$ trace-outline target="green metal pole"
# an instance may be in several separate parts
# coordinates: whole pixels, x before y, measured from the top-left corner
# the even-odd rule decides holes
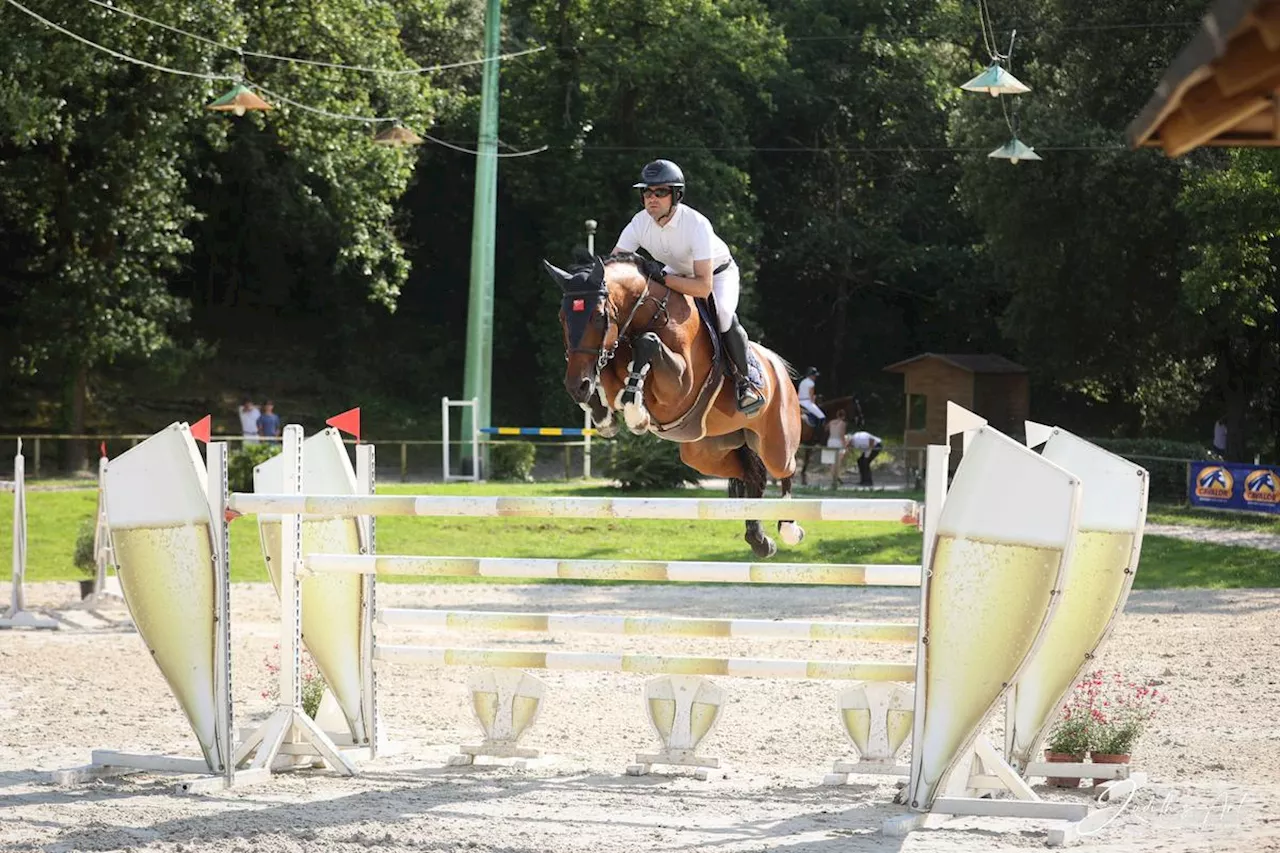
[[[471,265],[464,388],[464,398],[479,400],[474,416],[478,427],[491,426],[491,397],[495,231],[497,187],[497,139],[499,64],[496,60],[500,47],[500,0],[487,0],[485,23],[485,63],[482,75],[481,105],[476,164]],[[472,414],[464,407],[463,412],[462,435],[472,435]]]

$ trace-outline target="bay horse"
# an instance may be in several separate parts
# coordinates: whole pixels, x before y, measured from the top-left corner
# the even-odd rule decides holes
[[[735,388],[720,366],[708,321],[704,321],[691,298],[645,276],[636,255],[627,253],[600,259],[569,273],[544,260],[547,273],[562,289],[561,321],[566,357],[565,387],[572,399],[589,412],[600,435],[610,437],[618,431],[614,413],[620,410],[628,429],[638,435],[649,431],[662,439],[679,442],[682,462],[706,476],[729,478],[729,497],[763,497],[768,474],[779,481],[782,498],[790,497],[801,428],[798,399],[790,367],[781,357],[759,344],[750,344],[766,404],[750,418],[737,410]],[[758,558],[772,557],[778,548],[757,520],[747,520],[744,538]],[[788,544],[799,544],[805,531],[793,521],[778,521],[779,536]]]

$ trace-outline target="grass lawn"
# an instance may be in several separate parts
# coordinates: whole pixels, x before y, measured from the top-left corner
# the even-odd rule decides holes
[[[463,556],[738,561],[753,559],[742,538],[742,522],[420,518],[386,517],[378,520],[377,545],[379,553]],[[1280,586],[1280,553],[1146,536],[1136,588],[1202,587],[1239,588]],[[82,519],[92,518],[97,501],[94,488],[46,490],[28,488],[28,579],[32,581],[75,580],[85,577],[72,564],[75,536]],[[807,522],[807,540],[796,548],[781,547],[778,559],[799,562],[886,563],[919,563],[921,539],[914,527],[893,523]],[[613,489],[571,483],[515,484],[385,485],[378,492],[385,494],[615,495]],[[245,516],[232,524],[232,578],[238,581],[266,581],[253,516]],[[0,554],[6,574],[11,542],[12,494],[0,494]],[[1152,508],[1151,520],[1163,523],[1195,523],[1181,520],[1175,507]],[[644,493],[649,495],[721,497],[719,490],[702,489]],[[799,496],[831,496],[815,488],[800,491]]]
[[[1148,513],[1148,522],[1153,523],[1227,529],[1255,530],[1280,534],[1280,515],[1271,515],[1259,513],[1225,512],[1191,507],[1184,505],[1150,505]]]

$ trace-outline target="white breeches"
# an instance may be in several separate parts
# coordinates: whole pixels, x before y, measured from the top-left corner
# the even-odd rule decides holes
[[[717,319],[720,332],[728,332],[739,301],[740,289],[740,278],[739,269],[736,262],[731,262],[728,268],[713,277],[712,290],[716,307]]]
[[[805,399],[800,401],[801,408],[820,419],[825,419],[826,417],[825,413],[811,400]]]

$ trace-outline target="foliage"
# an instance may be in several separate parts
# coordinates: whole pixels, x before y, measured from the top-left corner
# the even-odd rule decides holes
[[[567,262],[588,218],[598,221],[596,252],[605,253],[638,204],[630,185],[642,162],[669,155],[689,174],[688,203],[709,215],[745,272],[740,312],[749,331],[795,364],[821,367],[825,396],[859,395],[870,420],[901,411],[900,380],[879,368],[920,351],[999,352],[1031,368],[1036,418],[1099,434],[1201,436],[1225,413],[1232,458],[1280,457],[1280,332],[1277,315],[1280,154],[1199,150],[1177,160],[1116,145],[1202,12],[1199,2],[1176,0],[1157,8],[1132,0],[1083,7],[1060,0],[1012,0],[994,11],[997,32],[1019,25],[1012,69],[1032,93],[996,99],[959,92],[957,85],[989,62],[972,5],[945,0],[852,4],[828,0],[511,0],[503,6],[503,49],[548,48],[501,63],[499,145],[504,154],[548,145],[539,155],[500,160],[494,287],[494,364],[492,410],[495,423],[576,423],[580,411],[563,391],[557,293],[540,272],[541,258]],[[230,51],[102,9],[30,0],[34,11],[109,47],[178,69],[250,78],[277,104],[270,114],[229,118],[204,109],[231,81],[168,75],[101,54],[8,7],[0,35],[0,329],[0,422],[67,432],[156,427],[250,387],[316,410],[334,388],[387,400],[386,434],[421,437],[438,428],[433,400],[454,389],[464,364],[475,169],[475,140],[480,65],[396,76],[266,59],[234,48],[396,70],[478,58],[483,3],[427,0],[314,0],[300,16],[297,4],[218,0],[196,7],[171,0],[137,0],[136,11],[232,46]],[[369,145],[370,124],[318,114],[289,101],[346,116],[398,116],[443,143],[393,151]],[[1014,167],[983,156],[1016,131],[1046,159]]]
[[[1106,673],[1101,669],[1090,673],[1074,686],[1046,743],[1048,751],[1082,755],[1086,752],[1098,754],[1128,754],[1163,704],[1167,703],[1167,697],[1156,689],[1127,680],[1118,672]]]
[[[94,545],[97,523],[97,516],[91,516],[81,520],[77,532],[72,560],[73,565],[87,575],[93,577],[96,573],[96,556],[94,552]]]
[[[536,457],[536,445],[526,441],[492,442],[489,447],[490,468],[489,479],[501,481],[531,481]]]
[[[617,480],[623,489],[629,490],[677,488],[686,483],[696,484],[701,477],[695,470],[685,465],[679,455],[679,446],[675,443],[661,440],[649,434],[636,436],[624,430],[615,439],[610,449],[610,460],[607,475]]]
[[[303,711],[314,720],[317,713],[327,685],[307,649],[301,648],[300,653],[301,670],[299,674],[300,698]],[[279,696],[279,676],[281,665],[269,655],[264,657],[263,662],[268,678],[268,687],[261,691],[262,698],[278,702]],[[274,657],[279,658],[280,648],[278,643],[273,645]]]
[[[243,443],[240,449],[230,455],[228,461],[228,489],[233,492],[250,492],[254,491],[253,478],[254,468],[281,452],[282,448],[280,442],[264,442],[255,444]]]
[[[1245,459],[1249,442],[1249,409],[1280,381],[1280,276],[1276,275],[1280,254],[1280,155],[1276,151],[1234,151],[1220,168],[1198,170],[1185,181],[1178,209],[1197,226],[1190,250],[1190,262],[1182,271],[1182,296],[1197,320],[1195,332],[1201,347],[1209,354],[1207,378],[1222,400],[1228,431],[1228,457]],[[1271,435],[1274,450],[1280,451],[1280,441]]]

